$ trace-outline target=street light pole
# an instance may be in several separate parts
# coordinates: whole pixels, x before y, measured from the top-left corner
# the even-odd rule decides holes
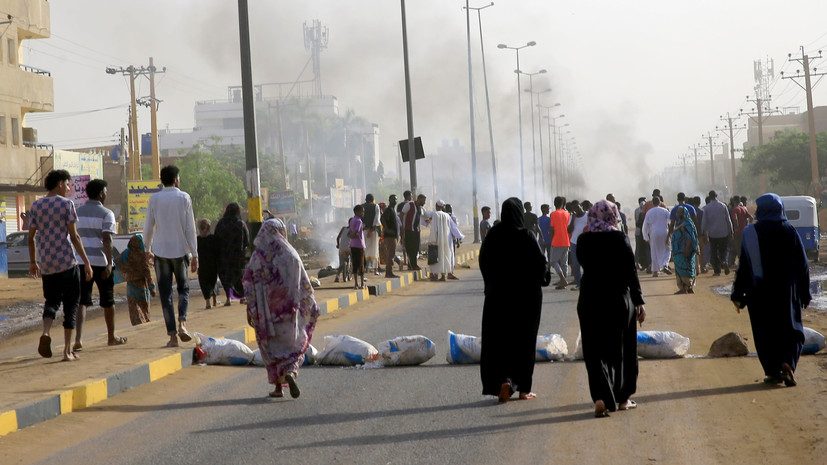
[[[526,201],[525,194],[524,161],[522,131],[522,126],[521,95],[522,91],[521,86],[519,68],[520,70],[519,57],[519,53],[520,49],[536,45],[536,41],[529,41],[525,45],[517,47],[511,47],[505,44],[498,44],[498,49],[508,49],[515,50],[516,54],[516,63],[518,107],[518,123],[520,152],[520,167],[521,193],[522,201]]]
[[[480,243],[480,235],[478,209],[477,192],[476,159],[475,124],[474,119],[474,107],[472,69],[471,52],[470,17],[469,0],[466,0],[467,49],[469,94],[470,124],[472,179],[472,197],[473,215],[474,243]]]
[[[530,93],[530,104],[532,128],[532,145],[533,167],[533,174],[535,202],[539,202],[539,193],[537,187],[537,182],[536,147],[535,132],[534,109],[533,97],[535,93],[533,90],[533,75],[544,74],[548,71],[546,69],[542,69],[534,73],[526,73],[518,69],[517,72],[528,76],[530,80],[530,88],[525,90]],[[546,90],[550,92],[550,89]],[[539,99],[539,92],[538,97]]]
[[[494,190],[495,214],[495,218],[499,218],[499,205],[500,207],[498,192],[497,163],[494,147],[494,143],[489,95],[486,69],[482,27],[480,11],[494,5],[492,1],[490,4],[482,7],[475,8],[467,7],[470,10],[476,10],[478,14],[478,18],[480,37],[480,43],[485,92],[487,112],[487,118],[489,134],[489,139],[492,161],[493,184]]]
[[[416,165],[416,153],[414,141],[414,133],[410,77],[408,54],[406,18],[405,0],[400,0],[401,6],[401,21],[402,27],[403,49],[404,74],[405,78],[406,102],[407,129],[408,135],[408,147],[410,170],[410,179],[412,196],[415,198],[417,190]]]
[[[548,136],[547,135],[549,158],[550,161],[549,166],[549,187],[546,193],[551,194],[553,193],[552,160],[552,144],[554,144],[551,134],[551,124],[550,113],[551,109],[560,105],[560,103],[556,103],[548,106],[540,104],[538,96],[538,108],[546,110],[546,115],[541,117],[538,109],[539,123],[538,121],[538,130],[540,134],[541,150],[541,161],[544,160],[544,155],[542,141],[542,129],[543,125],[542,123],[544,118],[550,121],[546,125]],[[540,163],[543,168],[543,188],[545,191],[545,170],[544,163]]]

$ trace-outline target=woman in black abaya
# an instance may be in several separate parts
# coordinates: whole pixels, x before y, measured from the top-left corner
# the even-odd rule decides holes
[[[583,270],[577,311],[581,329],[581,339],[584,359],[587,371],[591,398],[595,404],[595,417],[607,417],[609,411],[632,409],[638,405],[629,397],[635,392],[638,373],[636,321],[642,323],[645,318],[644,304],[638,279],[634,253],[625,234],[617,228],[618,211],[615,204],[606,200],[600,200],[589,211],[585,232],[578,237],[576,253]]]
[[[546,260],[533,235],[524,227],[523,220],[524,211],[522,201],[513,197],[503,202],[500,220],[488,233],[480,249],[480,267],[485,286],[485,297],[482,321],[482,347],[480,371],[484,395],[497,395],[500,402],[506,402],[514,392],[519,392],[519,399],[531,399],[537,396],[531,390],[535,359],[536,339],[539,326],[542,301],[542,287],[549,284],[551,277],[546,268]]]

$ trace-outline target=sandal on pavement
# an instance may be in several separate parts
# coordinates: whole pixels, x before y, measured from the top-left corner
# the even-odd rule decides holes
[[[182,342],[188,342],[192,340],[192,338],[190,334],[185,330],[178,330],[178,335]]]
[[[294,375],[290,374],[285,375],[285,379],[289,385],[289,389],[291,397],[295,399],[300,396],[300,390],[295,381]]]
[[[52,353],[50,345],[51,341],[50,336],[46,335],[42,335],[39,341],[38,352],[42,357],[47,358],[52,357]]]
[[[633,409],[637,407],[637,403],[633,400],[630,399],[625,402],[621,403],[618,407],[618,410],[628,410]]]
[[[83,350],[83,348],[82,343],[75,343],[72,348],[73,352],[79,352]]]
[[[126,343],[128,338],[124,337],[116,336],[113,340],[108,342],[108,345],[111,346],[122,345]]]
[[[280,398],[284,397],[283,396],[283,392],[281,386],[278,386],[275,390],[269,393],[269,397]]]
[[[596,418],[601,418],[610,416],[605,404],[602,400],[599,400],[595,402],[595,410],[594,414]]]
[[[179,346],[180,345],[176,342],[168,341],[165,347],[172,348],[178,348]]]
[[[536,393],[530,392],[526,393],[520,393],[519,396],[519,400],[531,400],[537,398],[537,397]]]

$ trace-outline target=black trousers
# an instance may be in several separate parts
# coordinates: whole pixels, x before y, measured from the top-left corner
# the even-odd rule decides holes
[[[719,274],[723,264],[727,263],[727,254],[729,242],[729,237],[715,238],[710,237],[710,262],[713,268],[714,274]]]
[[[420,246],[420,231],[405,231],[404,239],[405,241],[405,247],[409,264],[409,269],[414,269],[418,268],[417,261],[417,257]]]

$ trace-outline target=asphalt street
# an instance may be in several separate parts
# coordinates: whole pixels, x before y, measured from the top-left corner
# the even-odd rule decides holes
[[[552,443],[548,426],[557,423],[592,419],[587,389],[575,394],[576,402],[556,406],[555,391],[572,389],[568,385],[585,383],[585,371],[580,362],[537,363],[534,389],[541,398],[499,405],[493,397],[482,397],[478,365],[450,365],[445,361],[447,330],[479,336],[484,285],[477,269],[463,273],[461,281],[415,285],[338,314],[321,322],[314,336],[314,345],[321,346],[325,334],[348,334],[375,344],[397,336],[423,334],[437,344],[437,355],[423,366],[370,369],[334,367],[306,367],[299,372],[300,399],[266,399],[269,388],[263,367],[194,367],[40,426],[41,433],[59,429],[56,450],[44,453],[42,463],[172,464],[335,463],[404,464],[417,463],[501,463],[519,458],[518,463],[544,463]],[[576,292],[546,289],[540,333],[562,333],[573,352],[577,333]]]

